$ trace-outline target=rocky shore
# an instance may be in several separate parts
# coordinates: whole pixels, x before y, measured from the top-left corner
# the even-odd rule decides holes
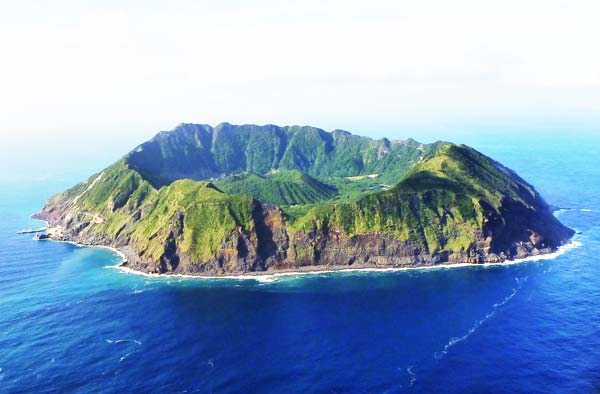
[[[165,245],[163,254],[159,260],[151,261],[137,252],[128,239],[121,238],[111,239],[103,235],[85,230],[89,224],[73,221],[65,228],[63,219],[44,212],[37,214],[36,218],[48,221],[47,237],[56,241],[71,242],[85,246],[109,247],[120,253],[124,260],[121,265],[131,270],[146,274],[201,276],[268,275],[279,273],[297,273],[319,271],[336,271],[352,269],[400,269],[479,264],[496,264],[551,255],[568,243],[568,239],[546,247],[540,234],[532,234],[528,239],[515,242],[499,252],[491,252],[492,237],[481,234],[471,249],[452,254],[447,252],[430,254],[411,242],[399,241],[386,234],[367,234],[349,237],[336,230],[322,232],[290,234],[282,224],[281,218],[274,219],[276,207],[265,206],[267,220],[257,227],[258,231],[238,234],[224,243],[214,258],[199,264],[193,261],[179,248],[174,235]]]

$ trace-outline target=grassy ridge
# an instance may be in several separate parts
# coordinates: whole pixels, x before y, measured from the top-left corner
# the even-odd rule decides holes
[[[125,158],[129,165],[157,188],[179,179],[209,180],[231,175],[249,172],[264,176],[274,170],[297,170],[325,182],[330,178],[366,175],[375,173],[380,174],[384,183],[397,182],[418,161],[430,156],[444,143],[421,144],[413,140],[402,141],[376,140],[355,135],[339,130],[330,133],[311,126],[278,126],[234,125],[223,123],[213,128],[209,126],[184,124],[169,132],[162,132],[130,153]]]
[[[84,230],[113,239],[126,238],[139,254],[153,260],[159,260],[165,252],[165,246],[169,237],[175,232],[181,245],[181,250],[195,260],[202,261],[214,255],[225,239],[240,230],[249,230],[253,229],[252,212],[254,201],[251,197],[226,194],[219,190],[210,183],[187,180],[180,180],[157,190],[122,160],[87,181],[52,198],[46,206],[51,210],[53,205],[66,201],[71,209],[80,216],[80,221],[90,222]]]
[[[315,230],[324,231],[331,227],[336,227],[351,235],[370,233],[388,233],[400,240],[416,242],[430,253],[445,251],[455,252],[468,249],[476,238],[475,233],[481,230],[487,216],[492,214],[499,215],[503,199],[509,197],[526,205],[533,203],[537,195],[532,188],[513,173],[477,152],[464,146],[446,145],[433,157],[414,167],[404,179],[391,189],[367,195],[353,202],[316,206],[291,224],[298,231],[310,232]]]

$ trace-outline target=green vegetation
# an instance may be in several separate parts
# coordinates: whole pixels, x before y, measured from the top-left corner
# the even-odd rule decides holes
[[[191,257],[200,261],[213,255],[225,239],[239,229],[250,230],[253,225],[252,219],[253,199],[249,197],[226,194],[220,191],[212,183],[187,180],[180,180],[157,190],[132,169],[123,161],[119,161],[101,173],[50,200],[48,206],[66,199],[82,216],[82,220],[91,221],[86,231],[111,238],[126,237],[139,253],[157,261],[165,252],[165,244],[175,228],[180,233],[182,250]],[[182,224],[177,222],[183,218]]]
[[[353,201],[314,206],[304,215],[293,215],[291,225],[297,231],[324,231],[331,227],[338,227],[345,233],[351,235],[370,233],[382,233],[391,234],[398,240],[411,241],[422,246],[430,253],[444,251],[455,252],[468,249],[476,238],[475,232],[482,230],[485,216],[490,216],[490,206],[496,215],[501,215],[502,199],[509,197],[531,207],[536,197],[535,191],[525,182],[509,170],[472,149],[464,146],[444,145],[435,156],[415,166],[404,179],[391,189],[365,195]]]
[[[375,174],[379,174],[381,182],[391,184],[398,182],[404,174],[418,162],[431,156],[446,143],[421,144],[413,140],[402,141],[376,140],[358,136],[339,130],[329,133],[317,128],[306,126],[293,126],[289,127],[245,125],[240,126],[223,123],[214,128],[206,125],[181,124],[173,132],[161,132],[151,140],[139,146],[125,157],[127,163],[157,188],[183,178],[198,180],[210,180],[248,172],[264,176],[275,170],[297,170],[326,183],[331,179]]]
[[[216,186],[229,193],[251,196],[261,201],[278,205],[297,205],[310,204],[327,200],[333,197],[337,194],[337,190],[333,187],[319,181],[298,171],[280,170],[266,176],[262,176],[252,173],[246,173],[227,177],[215,182]]]
[[[214,255],[226,238],[235,232],[239,228],[245,230],[252,228],[252,208],[253,200],[248,197],[227,195],[217,190],[210,183],[187,180],[180,180],[166,187],[160,189],[153,199],[148,202],[148,213],[141,220],[137,221],[127,230],[132,240],[141,251],[157,260],[164,251],[164,246],[168,238],[174,230],[181,233],[181,250],[197,261],[203,261]],[[181,223],[177,222],[182,219]]]

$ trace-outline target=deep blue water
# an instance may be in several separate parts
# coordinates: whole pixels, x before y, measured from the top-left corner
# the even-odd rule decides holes
[[[457,393],[587,393],[600,391],[600,147],[600,140],[513,140],[472,141],[476,147],[513,168],[538,188],[550,203],[574,209],[560,213],[561,221],[581,232],[576,239],[583,245],[555,259],[507,266],[475,267],[384,273],[340,273],[281,278],[271,284],[248,280],[159,279],[127,274],[106,267],[118,263],[118,257],[108,250],[76,247],[70,244],[31,240],[31,236],[15,235],[20,228],[40,226],[28,216],[40,208],[46,197],[85,177],[89,172],[46,180],[16,182],[0,184],[0,392],[113,393],[127,392],[356,393],[448,392]]]

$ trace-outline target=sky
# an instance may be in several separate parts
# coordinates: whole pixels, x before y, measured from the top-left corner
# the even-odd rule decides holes
[[[314,1],[128,1],[0,0],[0,132],[3,141],[0,153],[0,171],[8,171],[13,162],[34,161],[70,154],[74,161],[86,161],[93,157],[111,161],[161,130],[168,130],[183,122],[217,124],[221,122],[289,125],[308,124],[330,130],[338,128],[375,137],[459,140],[501,133],[573,133],[600,130],[600,50],[600,2],[573,0],[438,1],[426,0]]]

